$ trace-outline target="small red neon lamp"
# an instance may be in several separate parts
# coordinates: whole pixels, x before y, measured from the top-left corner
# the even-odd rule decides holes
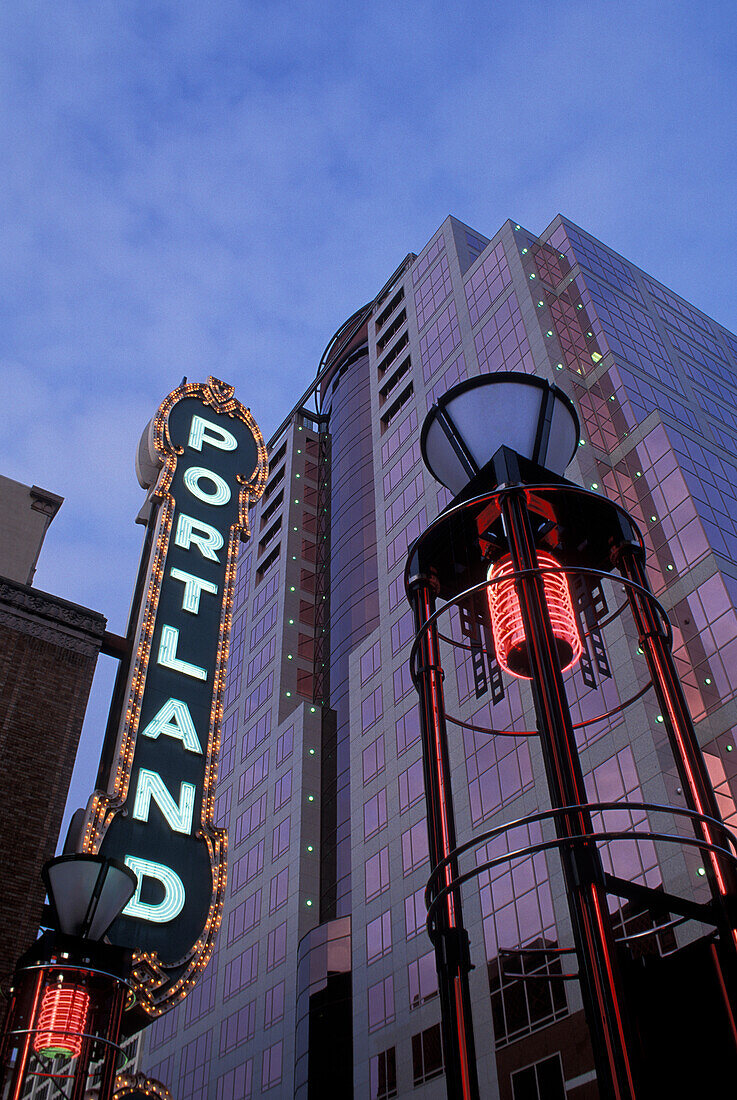
[[[489,585],[488,594],[492,628],[498,663],[507,673],[518,678],[532,679],[528,646],[514,579],[505,580],[513,571],[511,556],[505,555],[489,569],[488,580],[497,582]],[[561,573],[543,572],[543,580],[546,600],[562,671],[572,667],[581,658],[582,644],[566,576]],[[559,569],[559,564],[553,556],[543,551],[537,551],[538,562],[542,570]]]
[[[59,982],[48,986],[44,992],[40,1009],[38,1026],[34,1042],[34,1050],[38,1053],[51,1057],[59,1055],[70,1058],[78,1057],[81,1052],[84,1032],[89,1010],[90,999],[89,994],[84,987],[70,983]]]

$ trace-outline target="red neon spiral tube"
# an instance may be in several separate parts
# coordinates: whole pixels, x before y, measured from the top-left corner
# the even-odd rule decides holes
[[[531,679],[528,649],[519,601],[516,593],[511,555],[505,555],[489,569],[488,580],[497,582],[489,585],[488,596],[492,628],[498,663],[507,673],[518,678]],[[563,672],[577,663],[582,653],[582,644],[566,576],[561,573],[547,573],[542,574],[547,606]],[[559,564],[553,556],[543,551],[538,551],[537,557],[541,569],[559,569]]]
[[[68,1057],[77,1057],[81,1053],[83,1036],[89,1010],[90,998],[86,988],[69,983],[56,983],[47,987],[43,994],[34,1044],[34,1051],[50,1057],[61,1055]]]

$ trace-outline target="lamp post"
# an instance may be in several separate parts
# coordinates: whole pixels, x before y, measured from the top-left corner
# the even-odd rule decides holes
[[[63,1085],[70,1100],[81,1100],[86,1095],[92,1062],[96,1063],[96,1098],[109,1100],[113,1093],[122,1017],[128,991],[130,952],[103,942],[104,935],[136,891],[136,875],[120,862],[90,855],[63,855],[46,863],[41,874],[46,885],[54,928],[43,933],[17,963],[0,1051],[0,1100],[20,1100],[30,1079],[36,1076],[50,1078]],[[55,1070],[55,1059],[64,1063]]]
[[[469,1005],[467,941],[460,909],[460,884],[471,876],[458,874],[458,850],[455,838],[435,600],[487,589],[488,654],[505,673],[530,682],[570,913],[584,1008],[591,1037],[600,1091],[607,1100],[634,1100],[638,1096],[635,1048],[625,1011],[624,990],[607,902],[612,883],[603,870],[562,673],[581,659],[582,643],[566,574],[578,570],[590,575],[620,568],[657,695],[668,717],[671,744],[688,793],[697,838],[704,843],[710,883],[718,909],[723,953],[735,955],[734,865],[693,728],[675,672],[660,613],[646,584],[641,537],[624,510],[562,478],[580,442],[575,408],[562,391],[538,377],[502,372],[465,381],[447,392],[429,412],[422,429],[422,458],[434,477],[456,494],[453,503],[411,547],[405,577],[417,629],[413,674],[420,699],[431,858],[435,867],[428,888],[431,934],[435,940],[447,1062],[449,1099],[476,1097],[458,1071],[474,1057],[471,1013],[454,1011],[453,1004]],[[455,972],[450,972],[441,946],[450,933],[465,950],[456,952]]]

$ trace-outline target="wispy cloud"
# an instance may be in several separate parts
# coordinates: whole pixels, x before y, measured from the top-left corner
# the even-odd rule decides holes
[[[30,1],[0,7],[0,237],[2,241],[0,463],[2,473],[61,492],[67,500],[51,530],[38,575],[38,585],[104,611],[122,632],[141,541],[133,520],[141,499],[131,468],[139,434],[160,400],[183,376],[230,379],[269,435],[310,381],[325,344],[342,321],[373,294],[409,249],[418,250],[450,211],[489,235],[509,216],[539,232],[560,210],[735,328],[734,118],[737,106],[734,5],[590,0],[488,4],[423,0],[346,4],[340,0],[106,0]]]

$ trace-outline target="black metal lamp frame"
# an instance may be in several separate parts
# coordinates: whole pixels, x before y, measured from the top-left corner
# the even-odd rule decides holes
[[[639,1100],[636,1046],[626,1018],[622,980],[607,902],[609,893],[630,896],[657,893],[604,874],[597,844],[642,834],[655,841],[675,841],[671,834],[596,831],[591,813],[612,806],[588,800],[536,549],[552,541],[563,572],[609,575],[617,568],[624,586],[683,787],[688,809],[631,803],[687,817],[696,836],[677,839],[702,851],[713,902],[708,907],[667,895],[671,911],[713,924],[719,930],[718,968],[726,1013],[737,1043],[733,1009],[737,978],[737,880],[734,837],[724,826],[672,658],[669,625],[646,580],[643,538],[626,512],[606,499],[571,484],[502,447],[483,471],[477,472],[456,502],[421,535],[410,550],[404,581],[417,628],[411,670],[419,694],[430,855],[433,870],[428,886],[428,928],[436,950],[449,1100],[476,1100],[479,1096],[469,985],[470,958],[461,902],[461,886],[485,867],[460,875],[457,858],[476,840],[458,847],[455,830],[439,637],[437,599],[453,603],[487,587],[486,572],[491,559],[509,553],[528,647],[532,690],[552,810],[523,821],[553,819],[557,838],[499,858],[506,861],[536,850],[558,849],[567,890],[585,1012],[590,1031],[601,1095],[609,1100]]]

